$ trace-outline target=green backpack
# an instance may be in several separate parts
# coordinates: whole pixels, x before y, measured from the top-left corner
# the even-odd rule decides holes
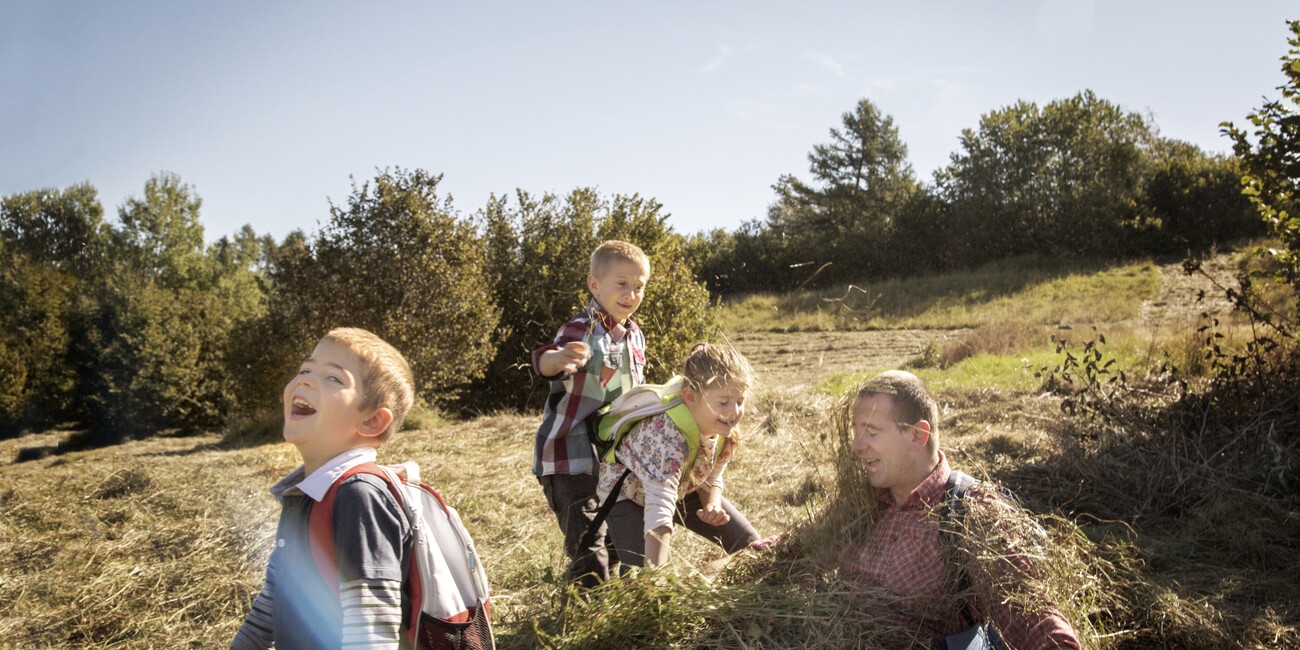
[[[684,376],[676,375],[665,384],[644,384],[635,387],[599,409],[587,421],[599,459],[614,462],[616,449],[622,438],[637,422],[651,416],[666,413],[687,440],[688,454],[684,467],[683,478],[693,465],[698,453],[700,442],[699,429],[682,397],[682,388],[686,385]]]
[[[684,436],[688,449],[682,472],[683,481],[688,476],[698,455],[700,444],[699,428],[682,397],[682,389],[686,384],[684,376],[676,375],[665,384],[644,384],[635,387],[599,409],[586,420],[599,459],[614,462],[616,450],[623,437],[639,421],[665,412]],[[581,543],[580,548],[590,547],[613,506],[630,471],[625,469],[591,523]],[[719,437],[716,445],[723,445],[724,439]]]

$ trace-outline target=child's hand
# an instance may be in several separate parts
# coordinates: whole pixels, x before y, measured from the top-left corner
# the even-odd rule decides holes
[[[559,371],[575,373],[584,367],[590,355],[590,348],[587,343],[579,341],[572,341],[553,351],[556,356]]]
[[[696,515],[702,522],[712,526],[720,526],[726,524],[730,519],[729,515],[719,506],[710,504],[696,511]]]

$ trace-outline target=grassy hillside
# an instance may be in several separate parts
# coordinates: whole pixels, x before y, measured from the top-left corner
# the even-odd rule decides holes
[[[1113,426],[1063,416],[1060,395],[1043,389],[1042,368],[1061,363],[1050,336],[1067,337],[1074,351],[1104,332],[1106,355],[1136,373],[1187,351],[1200,308],[1169,297],[1176,276],[1157,264],[1137,264],[1002,282],[985,275],[897,284],[898,298],[877,299],[872,317],[852,327],[878,327],[893,320],[931,329],[787,334],[739,331],[768,327],[730,306],[731,337],[759,368],[760,383],[743,425],[751,433],[728,474],[727,494],[764,534],[805,526],[800,533],[770,552],[727,558],[689,534],[677,536],[671,566],[620,580],[562,611],[560,536],[529,468],[537,413],[499,414],[463,421],[428,419],[383,451],[381,461],[417,460],[427,480],[460,510],[488,564],[499,645],[504,648],[713,647],[898,647],[887,626],[830,569],[846,534],[862,534],[862,478],[844,452],[838,401],[858,380],[886,367],[911,365],[939,390],[944,445],[956,467],[1007,482],[1039,514],[1052,539],[1046,583],[1062,599],[1090,647],[1294,647],[1300,643],[1300,597],[1292,593],[1300,567],[1292,549],[1300,524],[1295,508],[1245,484],[1219,485],[1213,458],[1173,469],[1132,463],[1157,436],[1125,437]],[[276,506],[265,489],[298,463],[293,448],[285,443],[248,444],[244,438],[162,436],[103,449],[57,453],[69,433],[56,431],[0,442],[0,647],[204,648],[225,646],[259,588],[274,529]],[[1172,471],[1199,478],[1203,499],[1151,484]],[[1075,320],[1103,295],[1113,298],[1099,316]],[[780,304],[822,306],[822,298],[793,295]],[[1177,508],[1142,508],[1165,497]],[[1282,448],[1279,468],[1296,452]],[[887,301],[913,304],[884,311]],[[1252,516],[1244,526],[1233,510]]]
[[[1137,316],[1141,301],[1155,298],[1160,288],[1160,277],[1153,262],[1142,262],[1114,266],[1093,262],[1064,262],[1032,258],[1020,258],[994,263],[975,271],[873,283],[852,284],[819,291],[804,291],[781,295],[750,295],[725,301],[722,320],[725,331],[803,331],[920,328],[966,328],[1011,323],[1032,325],[1087,324],[1123,321]]]

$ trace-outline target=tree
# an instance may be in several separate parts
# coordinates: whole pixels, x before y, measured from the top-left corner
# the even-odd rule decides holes
[[[1244,192],[1283,247],[1275,253],[1282,278],[1300,292],[1300,212],[1296,212],[1300,185],[1300,21],[1288,21],[1292,35],[1288,40],[1290,49],[1281,59],[1285,82],[1276,88],[1281,92],[1281,99],[1267,101],[1246,117],[1254,128],[1251,134],[1229,122],[1222,123],[1222,133],[1233,141],[1234,152],[1242,160]]]
[[[1188,249],[1205,250],[1217,243],[1225,243],[1263,235],[1266,229],[1250,202],[1241,192],[1241,164],[1239,158],[1216,155],[1208,155],[1198,147],[1186,142],[1162,139],[1153,148],[1148,172],[1143,184],[1141,201],[1155,227],[1148,234],[1154,239],[1145,246],[1149,251],[1167,253],[1185,253]]]
[[[44,427],[85,417],[78,382],[80,371],[78,361],[70,351],[79,334],[78,326],[91,306],[86,294],[102,275],[108,228],[102,221],[103,210],[94,187],[84,182],[61,190],[50,188],[7,196],[0,205],[0,378],[0,431]]]
[[[203,276],[203,228],[198,217],[202,201],[188,184],[182,183],[179,176],[170,172],[160,172],[146,181],[143,198],[129,197],[119,209],[120,228],[114,234],[114,252],[118,260],[166,288],[176,289],[195,286]]]
[[[142,197],[130,196],[119,209],[121,227],[110,232],[110,253],[106,273],[85,291],[92,305],[79,323],[70,353],[80,368],[79,383],[91,430],[85,444],[108,444],[169,428],[193,434],[219,426],[232,411],[234,380],[226,370],[227,341],[236,323],[257,303],[247,292],[230,291],[231,274],[216,256],[205,255],[200,217],[201,198],[174,173],[164,172],[147,179]]]
[[[880,112],[869,99],[861,99],[853,111],[842,115],[842,129],[830,128],[831,142],[814,146],[808,157],[813,182],[809,185],[790,175],[782,176],[774,186],[778,198],[769,210],[767,226],[792,240],[791,251],[796,257],[787,259],[788,264],[811,263],[816,270],[827,262],[833,263],[822,276],[823,281],[856,279],[884,269],[884,260],[890,257],[882,250],[895,218],[917,188],[905,147],[891,117]]]
[[[1069,99],[1055,101],[1040,110],[1036,104],[1023,101],[982,116],[979,127],[962,131],[960,152],[953,154],[950,165],[935,176],[941,197],[950,204],[952,216],[980,256],[975,263],[1031,252],[1090,254],[1116,254],[1128,242],[1123,233],[1142,224],[1139,202],[1148,151],[1156,139],[1152,128],[1144,118],[1085,91]]]
[[[0,240],[15,252],[23,255],[31,262],[73,272],[82,276],[92,271],[102,260],[109,230],[103,221],[103,208],[98,199],[96,189],[88,183],[81,183],[62,190],[51,188],[7,196],[0,207]]]
[[[265,362],[254,367],[256,375],[284,378],[323,333],[337,326],[355,326],[371,330],[400,350],[411,364],[417,383],[417,394],[433,402],[445,403],[479,377],[493,354],[491,343],[499,318],[485,266],[484,248],[472,224],[459,220],[449,199],[438,196],[440,177],[422,170],[381,170],[374,179],[354,188],[345,206],[331,206],[331,219],[309,248],[293,247],[289,241],[275,255],[267,323],[262,331],[274,334]]]

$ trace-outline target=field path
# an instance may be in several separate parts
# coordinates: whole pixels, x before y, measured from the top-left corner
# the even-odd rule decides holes
[[[1203,312],[1221,316],[1231,311],[1233,307],[1221,290],[1214,287],[1212,283],[1201,274],[1186,275],[1181,261],[1157,264],[1157,270],[1160,274],[1162,286],[1158,299],[1142,302],[1139,320],[1145,324],[1161,324],[1169,322],[1181,322],[1198,317]],[[1236,286],[1234,256],[1230,253],[1220,253],[1203,261],[1202,266],[1205,271],[1225,286]],[[1197,302],[1198,292],[1205,291],[1204,298]]]
[[[971,330],[966,329],[944,330],[898,330],[803,332],[746,332],[732,336],[731,341],[751,362],[762,386],[792,391],[805,389],[837,372],[860,372],[899,367],[922,352],[932,340],[941,348],[944,342]]]

